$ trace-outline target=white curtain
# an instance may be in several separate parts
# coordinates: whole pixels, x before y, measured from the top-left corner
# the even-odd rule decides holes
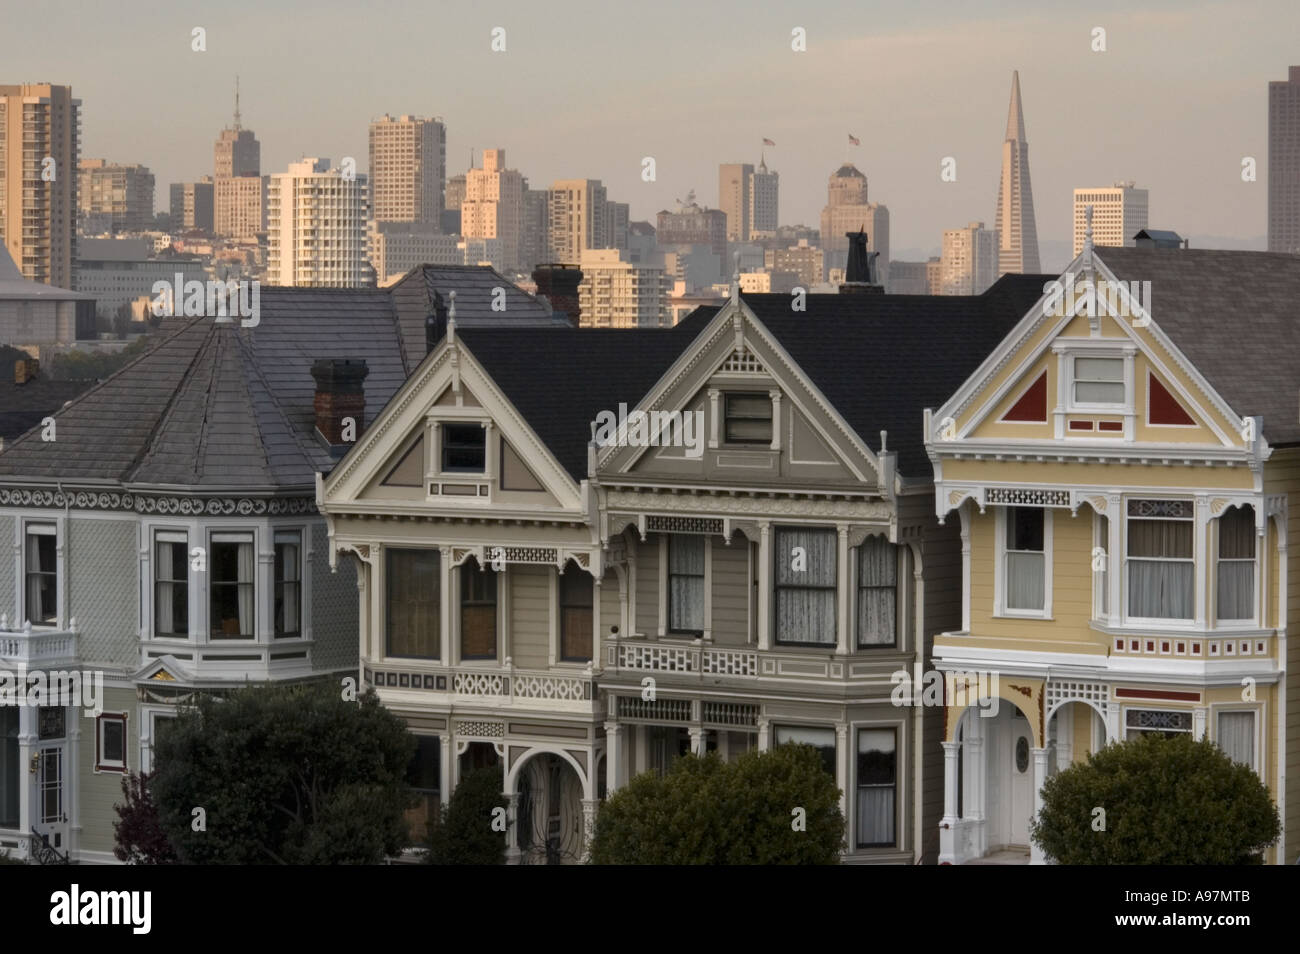
[[[26,566],[27,571],[26,618],[35,624],[53,621],[57,615],[56,605],[57,597],[54,545],[55,537],[50,534],[27,533],[27,545]]]
[[[1193,619],[1194,567],[1192,562],[1193,528],[1191,521],[1128,520],[1128,556],[1129,616],[1146,618]]]
[[[891,729],[862,729],[858,733],[857,842],[860,846],[895,843],[895,806],[897,773],[895,732]]]
[[[240,635],[249,636],[254,635],[254,561],[253,546],[251,542],[240,542],[238,546],[238,604]]]
[[[1254,750],[1255,736],[1254,713],[1249,711],[1240,712],[1221,712],[1218,717],[1217,738],[1219,746],[1230,758],[1239,763],[1255,768]]]
[[[155,609],[155,633],[172,635],[176,632],[173,621],[175,612],[173,574],[174,556],[173,549],[177,544],[163,541],[157,544],[155,575],[156,604]]]
[[[858,787],[857,841],[862,845],[892,845],[895,840],[894,830],[895,810],[895,790],[893,785],[871,785]]]
[[[1253,507],[1245,506],[1228,510],[1218,521],[1219,544],[1218,549],[1219,560],[1217,570],[1217,617],[1222,620],[1248,620],[1254,618],[1254,570],[1256,533]]]
[[[1007,552],[1006,557],[1007,579],[1007,608],[1023,610],[1043,610],[1045,603],[1045,557],[1044,553],[1022,552]]]
[[[871,536],[859,547],[858,598],[858,646],[893,645],[896,636],[898,548],[882,536]]]
[[[298,615],[299,611],[299,546],[294,542],[287,542],[280,545],[281,561],[280,573],[283,583],[281,596],[283,619],[282,625],[284,633],[296,633],[299,629]]]
[[[703,536],[673,535],[669,537],[669,628],[674,631],[701,631],[704,624],[704,579],[705,541]]]
[[[779,530],[776,534],[774,556],[776,568],[776,615],[777,637],[779,641],[832,645],[836,644],[836,561],[837,539],[836,530]]]

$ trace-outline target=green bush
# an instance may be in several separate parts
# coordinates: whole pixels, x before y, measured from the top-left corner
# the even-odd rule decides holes
[[[508,800],[502,793],[503,777],[501,768],[481,768],[468,773],[460,780],[447,805],[442,808],[439,820],[430,825],[430,845],[424,860],[428,863],[442,865],[494,865],[503,863],[507,832],[499,825],[494,828],[494,820],[505,818]]]
[[[1043,788],[1043,810],[1031,828],[1031,837],[1047,856],[1060,864],[1225,865],[1260,864],[1264,851],[1280,834],[1279,816],[1266,787],[1252,768],[1235,763],[1209,740],[1193,741],[1189,734],[1169,738],[1145,732],[1132,740],[1108,745],[1087,759],[1050,777]],[[1097,829],[1104,817],[1104,830]]]
[[[748,752],[732,762],[723,762],[714,752],[702,758],[691,755],[680,758],[662,779],[649,772],[633,779],[603,804],[597,816],[591,859],[596,864],[722,865],[837,864],[843,848],[845,827],[835,780],[825,771],[819,751],[807,745],[783,745],[765,752]]]

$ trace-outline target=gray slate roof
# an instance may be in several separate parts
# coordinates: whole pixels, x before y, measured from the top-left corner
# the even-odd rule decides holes
[[[1263,435],[1275,446],[1300,444],[1300,257],[1277,253],[1225,250],[1097,247],[1093,252],[1122,282],[1151,281],[1151,317],[1236,412],[1244,416],[1263,416]]]
[[[366,423],[373,419],[405,379],[396,315],[386,290],[262,288],[260,324],[249,328],[199,317],[59,412],[55,442],[42,442],[38,431],[29,432],[0,454],[0,475],[32,480],[103,481],[132,485],[173,486],[205,490],[236,489],[246,492],[311,489],[315,470],[327,471],[335,461],[314,433],[312,362],[322,358],[364,359],[370,371],[365,381]]]

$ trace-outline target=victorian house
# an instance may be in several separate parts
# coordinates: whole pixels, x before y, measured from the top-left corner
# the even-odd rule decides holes
[[[1092,241],[965,382],[925,417],[926,446],[934,467],[936,513],[961,531],[961,624],[934,639],[934,665],[948,674],[983,673],[990,689],[948,705],[943,728],[944,790],[940,862],[959,863],[1013,851],[1029,858],[1029,826],[1048,775],[1111,742],[1150,732],[1208,737],[1267,783],[1284,821],[1284,838],[1268,853],[1272,862],[1294,862],[1300,807],[1297,783],[1296,680],[1284,678],[1300,659],[1286,625],[1300,595],[1292,582],[1289,497],[1300,485],[1300,427],[1297,416],[1299,259],[1265,253],[1154,248],[1092,248]]]
[[[353,448],[318,485],[318,505],[328,521],[331,559],[358,568],[361,676],[420,738],[422,782],[431,812],[471,767],[499,764],[510,801],[509,859],[528,864],[582,859],[600,799],[639,772],[664,772],[683,753],[715,751],[725,758],[792,741],[817,746],[843,794],[848,861],[909,863],[938,856],[942,709],[898,704],[898,675],[919,675],[933,633],[960,625],[960,557],[958,528],[938,526],[920,424],[922,409],[949,394],[1037,298],[1044,278],[1008,276],[979,298],[886,296],[869,287],[838,296],[733,295],[720,309],[699,309],[672,330],[472,329],[430,318],[429,353]]]

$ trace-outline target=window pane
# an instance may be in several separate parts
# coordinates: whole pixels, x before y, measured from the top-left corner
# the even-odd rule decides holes
[[[23,775],[19,762],[19,712],[16,707],[4,706],[0,708],[0,828],[17,829],[19,822],[19,779]]]
[[[831,590],[815,590],[796,588],[783,588],[776,592],[776,617],[777,637],[779,642],[835,645],[837,641],[835,610],[835,592]]]
[[[1221,749],[1236,762],[1255,768],[1255,716],[1252,711],[1224,712],[1218,714],[1217,740]]]
[[[387,597],[387,655],[393,657],[409,657],[438,659],[440,654],[440,593],[439,550],[388,550],[386,569]]]
[[[811,529],[807,530],[779,529],[775,533],[774,558],[776,565],[776,581],[778,585],[800,585],[834,587],[836,583],[837,532],[833,530]]]
[[[894,645],[896,640],[897,614],[897,580],[898,548],[883,537],[871,536],[859,547],[857,627],[859,646]]]
[[[1248,506],[1230,508],[1218,519],[1219,549],[1219,559],[1244,559],[1253,560],[1255,555],[1256,531],[1254,509]]]
[[[1254,618],[1254,561],[1231,561],[1221,560],[1218,564],[1217,595],[1217,617],[1221,620],[1248,620]]]
[[[591,659],[592,645],[594,584],[591,575],[570,563],[560,578],[561,596],[561,658],[565,661],[587,661]]]
[[[701,536],[674,534],[668,538],[669,566],[668,585],[669,629],[674,632],[701,632],[704,624],[704,602],[706,597],[704,585],[705,539]]]
[[[461,590],[461,658],[496,658],[496,620],[496,572],[489,569],[480,569],[476,561],[472,558],[460,568]]]
[[[26,568],[25,617],[35,624],[53,625],[57,620],[57,556],[56,549],[57,537],[43,525],[39,528],[29,527],[26,537]]]
[[[276,533],[275,552],[274,631],[276,636],[297,636],[300,631],[300,582],[301,574],[299,533]]]
[[[1191,521],[1177,520],[1151,520],[1129,519],[1128,524],[1128,555],[1134,557],[1191,559],[1193,554],[1193,526]]]
[[[215,638],[251,638],[254,634],[254,556],[251,536],[237,541],[215,537],[211,540],[208,567],[211,579],[210,592],[210,637]],[[234,535],[222,534],[228,538]]]
[[[1194,570],[1191,562],[1165,562],[1153,560],[1131,560],[1128,569],[1128,599],[1130,616],[1145,618],[1193,619]]]
[[[160,539],[155,546],[155,558],[154,562],[155,584],[154,629],[155,635],[173,638],[187,638],[189,625],[188,596],[188,554],[186,541]]]
[[[1079,382],[1123,382],[1124,378],[1123,360],[1116,358],[1097,358],[1077,357],[1074,362],[1075,380]]]
[[[1125,387],[1123,383],[1110,383],[1075,381],[1075,399],[1077,403],[1100,404],[1123,404],[1125,400]]]
[[[1007,534],[1006,545],[1007,550],[1043,552],[1044,548],[1044,511],[1037,508],[1022,508],[1016,507],[1007,509],[1006,518]]]
[[[119,718],[108,718],[102,722],[102,761],[106,763],[123,763],[125,759],[125,723]]]
[[[857,843],[859,847],[892,846],[896,841],[895,826],[897,769],[896,732],[892,729],[863,729],[858,732],[857,790]]]
[[[443,424],[442,430],[443,472],[469,472],[482,473],[485,468],[486,430],[480,424]]]
[[[835,762],[836,746],[834,730],[812,727],[788,726],[775,726],[775,744],[779,745],[788,743],[813,745],[820,753],[824,770],[833,777],[837,775]]]
[[[1023,553],[1007,552],[1006,557],[1007,578],[1006,605],[1008,609],[1031,610],[1043,610],[1045,606],[1045,555],[1041,553]]]

